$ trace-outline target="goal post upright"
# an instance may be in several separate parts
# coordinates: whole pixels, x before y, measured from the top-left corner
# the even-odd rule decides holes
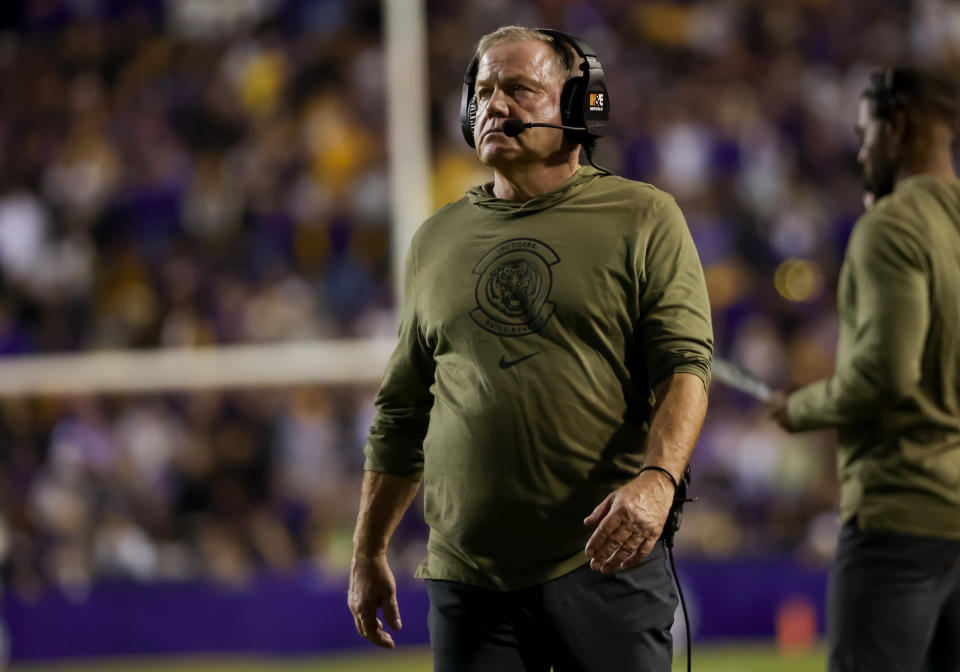
[[[385,44],[386,99],[389,189],[390,197],[391,257],[395,299],[398,306],[402,296],[404,264],[410,242],[417,228],[430,214],[432,197],[429,125],[429,90],[427,78],[427,25],[424,0],[382,0]]]

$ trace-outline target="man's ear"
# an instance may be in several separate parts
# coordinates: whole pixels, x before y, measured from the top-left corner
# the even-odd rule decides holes
[[[902,151],[905,149],[905,144],[908,138],[909,120],[906,113],[901,109],[894,109],[887,123],[890,135],[890,147]]]

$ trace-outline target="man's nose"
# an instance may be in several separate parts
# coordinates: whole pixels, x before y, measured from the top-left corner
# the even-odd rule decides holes
[[[496,88],[492,93],[488,103],[488,112],[489,116],[506,117],[510,117],[510,108],[507,95],[500,89]]]

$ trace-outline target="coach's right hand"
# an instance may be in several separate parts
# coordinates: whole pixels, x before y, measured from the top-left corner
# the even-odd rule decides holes
[[[350,581],[348,595],[348,605],[354,617],[358,632],[366,639],[375,645],[391,649],[395,647],[395,643],[390,634],[385,630],[381,621],[377,616],[378,609],[382,609],[384,618],[393,630],[400,630],[402,626],[396,596],[396,585],[394,576],[387,563],[386,553],[366,557],[355,553],[351,563]]]

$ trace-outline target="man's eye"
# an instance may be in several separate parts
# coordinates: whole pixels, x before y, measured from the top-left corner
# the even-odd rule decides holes
[[[490,94],[489,89],[479,89],[476,93],[476,95],[479,100],[483,100],[489,97]]]

